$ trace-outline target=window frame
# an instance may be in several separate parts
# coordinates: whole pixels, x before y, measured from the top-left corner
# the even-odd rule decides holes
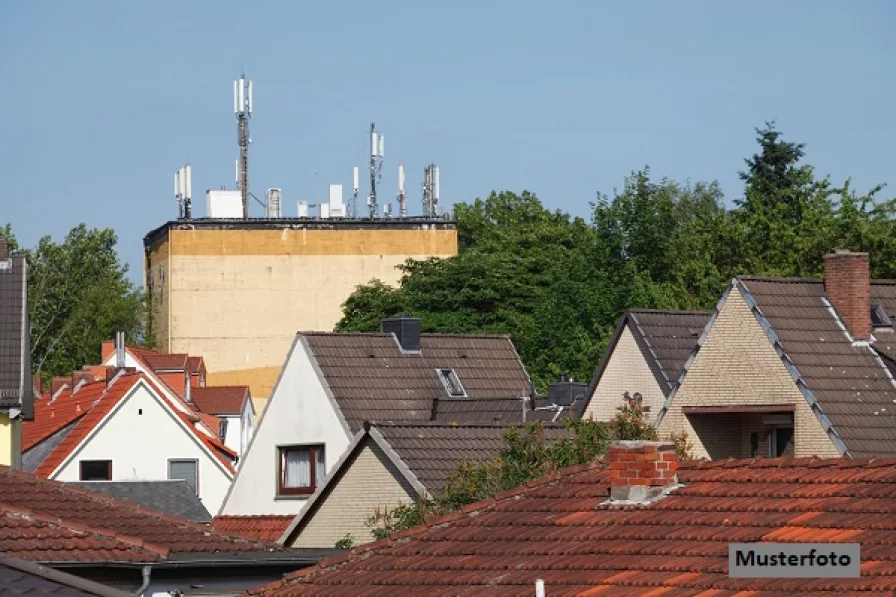
[[[276,446],[276,469],[277,473],[276,484],[276,497],[281,498],[305,498],[315,493],[318,488],[317,479],[317,451],[323,452],[324,466],[326,470],[326,451],[324,442],[313,444],[289,444]],[[309,450],[310,476],[310,485],[306,487],[285,487],[285,479],[284,456],[290,451],[298,451],[301,450]]]
[[[786,456],[777,455],[778,449],[778,439],[777,435],[779,429],[789,429],[792,431],[791,436],[791,441],[793,444],[795,451],[796,445],[795,425],[791,424],[780,424],[778,425],[774,425],[770,427],[769,440],[769,458],[781,458]]]
[[[180,463],[189,462],[195,464],[195,475],[196,483],[195,492],[198,497],[200,494],[200,485],[199,464],[199,460],[195,458],[169,458],[167,461],[167,474],[168,480],[181,480],[185,481],[187,480],[171,478],[171,467],[172,463]]]
[[[100,480],[112,481],[112,460],[110,459],[108,460],[79,460],[79,481],[94,481]],[[84,479],[84,464],[87,463],[106,463],[107,469],[107,479]]]
[[[435,370],[446,392],[450,398],[467,398],[468,396],[467,392],[455,369],[451,367],[440,367]],[[453,392],[451,379],[452,375],[460,391],[460,393]]]

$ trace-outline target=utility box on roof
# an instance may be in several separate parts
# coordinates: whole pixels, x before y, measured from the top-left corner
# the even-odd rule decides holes
[[[243,218],[242,198],[240,191],[236,190],[207,190],[206,215],[209,218]]]

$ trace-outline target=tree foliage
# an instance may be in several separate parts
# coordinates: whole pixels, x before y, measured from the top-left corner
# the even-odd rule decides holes
[[[881,186],[859,194],[848,181],[836,186],[804,162],[806,146],[786,140],[773,122],[756,131],[757,151],[746,160],[740,177],[744,185],[742,196],[727,202],[717,182],[682,183],[666,179],[655,180],[648,166],[629,175],[620,189],[596,196],[589,221],[545,208],[535,194],[503,192],[453,207],[458,228],[459,254],[453,258],[406,262],[397,289],[377,282],[359,288],[346,302],[338,331],[376,331],[381,317],[406,312],[420,317],[423,331],[499,333],[510,335],[540,391],[564,369],[577,379],[589,379],[622,311],[629,308],[712,309],[730,279],[735,275],[820,276],[824,255],[837,247],[869,252],[874,276],[896,278],[896,202],[878,200]]]
[[[116,331],[124,331],[129,341],[138,342],[145,340],[142,335],[145,309],[143,294],[127,277],[128,266],[120,262],[116,252],[117,236],[112,229],[89,229],[82,223],[71,230],[61,242],[56,242],[49,236],[42,237],[36,247],[19,251],[27,258],[29,269],[28,292],[31,327],[31,356],[34,372],[46,379],[55,375],[65,375],[85,364],[98,363],[101,357],[101,345],[103,340],[113,337]],[[19,248],[10,226],[6,225],[0,233],[10,238],[12,246]]]

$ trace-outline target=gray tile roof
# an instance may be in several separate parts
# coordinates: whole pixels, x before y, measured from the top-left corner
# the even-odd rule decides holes
[[[634,309],[628,312],[630,319],[630,328],[662,388],[667,394],[676,384],[686,361],[697,342],[700,334],[711,317],[709,312]]]
[[[463,461],[483,462],[496,458],[505,444],[504,435],[510,427],[506,425],[450,425],[435,423],[389,423],[372,425],[383,437],[392,449],[429,492],[441,490],[445,483]],[[565,431],[561,426],[545,426],[545,438],[555,442]]]
[[[13,256],[5,260],[0,259],[0,407],[5,409],[22,407],[22,396],[29,402],[33,399],[31,390],[30,353],[26,292],[26,276],[27,268],[24,257]]]
[[[77,486],[95,492],[136,503],[144,507],[182,518],[202,523],[211,523],[212,517],[200,500],[187,483],[181,480],[134,480],[132,481],[89,481],[69,482],[70,485]]]
[[[836,318],[821,300],[825,296],[823,280],[741,277],[740,281],[770,324],[786,356],[793,364],[853,458],[896,456],[896,386],[886,366],[871,347],[852,344],[843,332]],[[872,301],[884,302],[888,313],[896,306],[896,282],[872,280]],[[885,339],[881,347],[883,352],[888,344]],[[885,333],[879,333],[881,339],[887,338]]]
[[[450,397],[437,374],[437,368],[453,368],[465,390],[468,399],[518,398],[530,393],[530,380],[510,339],[502,336],[421,334],[421,354],[402,354],[393,335],[381,333],[309,333],[302,333],[352,433],[358,433],[365,420],[388,421],[428,421],[431,415],[433,399]]]
[[[0,597],[44,596],[61,597],[128,597],[129,593],[118,590],[28,561],[12,558],[0,557]]]

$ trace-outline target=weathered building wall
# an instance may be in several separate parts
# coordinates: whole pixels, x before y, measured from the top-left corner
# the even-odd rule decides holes
[[[208,384],[249,384],[254,397],[268,397],[296,331],[332,331],[342,314],[341,305],[356,288],[375,279],[396,286],[402,273],[395,267],[410,258],[449,257],[457,253],[457,231],[451,223],[427,224],[394,222],[367,226],[333,224],[317,230],[311,222],[305,229],[273,224],[265,228],[235,225],[213,227],[208,223],[198,224],[194,230],[172,226],[146,241],[149,247],[146,280],[152,299],[153,330],[160,350],[203,355],[208,369]]]

